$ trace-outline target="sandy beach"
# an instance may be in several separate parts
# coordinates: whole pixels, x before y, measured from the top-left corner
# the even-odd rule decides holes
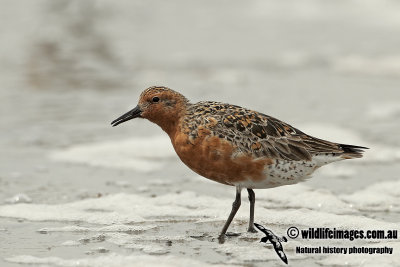
[[[318,228],[372,230],[400,230],[400,19],[398,12],[400,5],[397,1],[255,1],[112,1],[21,1],[1,0],[0,85],[0,266],[13,266],[284,266],[271,245],[259,242],[263,233],[246,233],[249,203],[245,193],[242,197],[242,205],[229,231],[239,234],[219,244],[216,238],[229,213],[235,193],[234,188],[216,183],[199,176],[186,167],[176,155],[168,137],[161,129],[145,120],[133,120],[115,128],[110,126],[111,121],[135,106],[141,90],[153,85],[164,85],[179,91],[193,101],[212,100],[230,103],[253,109],[283,120],[311,135],[332,141],[370,147],[363,158],[334,163],[316,171],[311,179],[301,184],[256,191],[255,221],[283,237],[291,226],[300,229]],[[283,245],[290,266],[396,266],[400,260],[400,244],[398,239],[366,239],[350,240],[289,238]],[[299,247],[328,247],[343,248],[392,248],[392,254],[367,253],[298,253]]]

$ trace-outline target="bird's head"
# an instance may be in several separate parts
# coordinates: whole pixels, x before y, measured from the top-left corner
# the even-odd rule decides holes
[[[137,106],[133,109],[124,114],[112,122],[112,126],[116,126],[122,123],[135,118],[145,118],[157,124],[165,131],[169,134],[184,113],[189,102],[183,95],[169,88],[160,86],[155,86],[146,89],[141,94]]]

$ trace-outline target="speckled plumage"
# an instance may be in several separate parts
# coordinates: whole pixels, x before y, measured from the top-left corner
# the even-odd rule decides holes
[[[284,122],[267,115],[234,105],[209,101],[205,101],[188,105],[185,115],[181,123],[182,130],[188,136],[191,143],[195,141],[199,134],[199,129],[209,130],[209,137],[215,136],[228,142],[233,148],[232,158],[249,154],[254,160],[265,158],[273,160],[273,164],[269,164],[264,170],[265,180],[257,183],[250,177],[244,181],[230,183],[226,180],[225,184],[238,185],[249,188],[268,188],[288,184],[292,184],[307,178],[319,167],[325,164],[343,159],[362,156],[358,149],[344,151],[343,145],[315,138],[306,134]]]
[[[193,139],[197,138],[199,125],[210,130],[210,135],[222,138],[229,142],[236,148],[238,152],[250,154],[256,158],[261,157],[267,157],[272,159],[302,161],[310,161],[313,156],[322,153],[333,153],[338,156],[345,153],[339,144],[326,141],[312,137],[289,125],[279,120],[264,114],[233,105],[216,102],[206,101],[189,105],[182,124],[188,135]]]
[[[141,94],[138,106],[113,122],[113,126],[136,117],[145,118],[159,125],[169,136],[176,152],[182,161],[192,170],[205,177],[224,184],[235,186],[237,190],[237,196],[234,204],[240,204],[240,192],[242,188],[247,188],[249,192],[249,197],[255,193],[251,189],[267,188],[296,183],[308,178],[316,169],[326,164],[340,160],[362,157],[363,147],[335,143],[316,138],[306,134],[286,123],[264,114],[234,105],[209,101],[205,101],[192,104],[181,94],[168,88],[155,86],[147,89]],[[237,209],[232,209],[231,214],[221,233],[225,233]],[[252,217],[255,213],[251,211],[249,230],[254,230]],[[254,198],[252,203],[254,211]]]

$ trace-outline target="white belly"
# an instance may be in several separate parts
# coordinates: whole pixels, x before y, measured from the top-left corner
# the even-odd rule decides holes
[[[264,171],[266,178],[262,180],[258,181],[253,181],[250,176],[247,180],[236,183],[235,186],[240,186],[244,188],[261,189],[271,188],[286,185],[295,184],[299,182],[303,181],[311,177],[312,173],[318,168],[326,164],[337,161],[342,159],[339,157],[334,157],[330,155],[319,155],[314,157],[313,157],[311,161],[301,161],[279,160],[275,160],[274,164],[269,165],[265,167]]]

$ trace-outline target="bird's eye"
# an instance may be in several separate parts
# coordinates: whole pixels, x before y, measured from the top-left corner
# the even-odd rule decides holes
[[[159,102],[160,99],[158,99],[160,98],[156,96],[152,98],[152,101],[155,102]]]

